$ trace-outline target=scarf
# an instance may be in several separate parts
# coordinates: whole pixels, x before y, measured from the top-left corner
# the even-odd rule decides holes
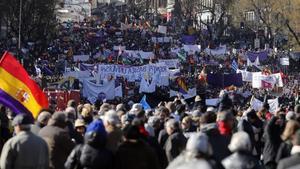
[[[221,135],[230,135],[231,133],[231,129],[226,122],[222,121],[218,121],[218,128],[220,132]]]

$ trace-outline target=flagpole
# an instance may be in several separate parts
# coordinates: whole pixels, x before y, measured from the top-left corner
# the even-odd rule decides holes
[[[20,3],[19,11],[19,25],[18,40],[18,49],[21,50],[21,33],[22,19],[22,0],[20,0],[20,1],[19,5]]]

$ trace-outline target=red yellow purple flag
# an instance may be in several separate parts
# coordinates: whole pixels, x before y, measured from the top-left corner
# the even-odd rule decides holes
[[[39,112],[44,108],[48,108],[48,100],[46,96],[34,80],[32,80],[26,71],[20,63],[16,60],[14,56],[7,52],[5,52],[0,61],[0,103],[8,107],[13,111],[18,114],[23,113],[30,113],[35,118],[37,117]]]

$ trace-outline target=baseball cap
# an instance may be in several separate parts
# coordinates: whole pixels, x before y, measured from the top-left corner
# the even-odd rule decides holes
[[[20,114],[18,115],[14,118],[12,122],[12,126],[23,125],[27,125],[32,124],[32,117],[26,114]]]

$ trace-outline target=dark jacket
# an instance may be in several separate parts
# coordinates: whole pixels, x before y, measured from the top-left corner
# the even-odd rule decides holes
[[[183,134],[179,131],[175,131],[172,135],[169,136],[165,144],[164,150],[165,148],[167,158],[169,162],[170,162],[180,154],[185,148],[187,140]]]
[[[238,125],[238,131],[243,131],[247,133],[248,133],[249,136],[251,141],[251,145],[252,145],[254,150],[254,147],[257,153],[257,157],[259,158],[261,153],[262,145],[261,139],[263,131],[263,122],[262,124],[261,120],[257,120],[257,121],[256,125],[252,125],[248,120],[244,119],[240,121]],[[253,129],[253,127],[256,127],[259,131],[259,133],[257,133],[258,138],[256,141],[255,137],[255,133],[256,134]]]
[[[212,124],[206,124],[206,125],[201,127],[201,132],[202,132],[206,133],[209,139],[209,141],[211,144],[213,150],[213,154],[214,158],[218,161],[222,161],[224,158],[228,157],[231,153],[228,148],[231,138],[228,136],[221,135],[215,123],[210,123]]]
[[[258,160],[253,156],[249,153],[243,152],[236,152],[231,155],[223,160],[222,163],[225,169],[262,169],[262,166],[260,165]]]
[[[113,165],[113,156],[112,152],[103,147],[104,148],[96,148],[88,144],[83,144],[85,145],[79,145],[75,147],[69,156],[65,164],[65,168],[68,169],[112,169]]]
[[[160,169],[157,156],[156,155],[153,149],[146,143],[143,141],[139,140],[135,143],[126,141],[121,144],[117,152],[116,153],[114,165],[114,169]]]
[[[277,153],[279,147],[282,141],[280,136],[281,132],[281,130],[280,126],[276,125],[277,117],[272,117],[270,121],[268,123],[265,128],[264,134],[265,144],[263,152],[263,157],[264,157],[263,161],[265,165],[269,163],[276,163],[276,160],[275,160]]]
[[[71,140],[69,133],[67,130],[57,126],[52,125],[48,125],[40,130],[39,135],[45,140],[48,145],[49,151],[50,165],[50,169],[64,169],[64,164],[67,159],[68,156],[72,150],[74,146],[74,144]]]
[[[295,168],[295,169],[298,167],[295,167],[300,165],[300,153],[296,153],[298,154],[295,154],[290,157],[284,159],[280,161],[277,167],[277,169],[292,169],[292,167],[294,167],[293,169]]]
[[[276,158],[276,162],[279,163],[279,161],[283,159],[291,156],[291,151],[293,146],[291,142],[289,141],[284,141],[286,142],[282,142],[278,150]]]

